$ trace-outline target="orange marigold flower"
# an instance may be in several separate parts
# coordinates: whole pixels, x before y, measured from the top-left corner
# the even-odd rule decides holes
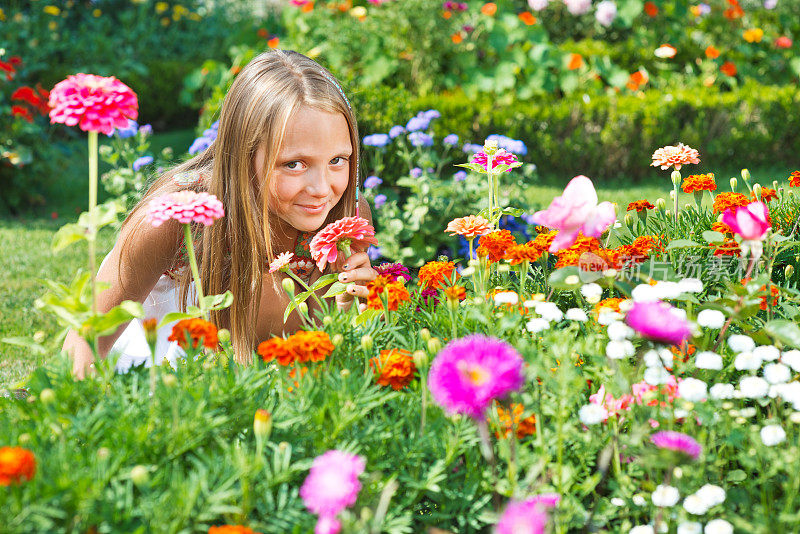
[[[410,300],[410,296],[407,290],[401,281],[392,281],[391,278],[381,275],[367,285],[369,293],[367,303],[369,309],[382,310],[383,308],[382,294],[386,293],[388,309],[391,311],[396,311],[400,303],[405,302]]]
[[[514,237],[509,230],[504,229],[495,231],[480,237],[479,242],[479,246],[476,251],[478,257],[487,257],[489,262],[498,262],[505,258],[505,255],[508,248],[516,244]]]
[[[177,341],[179,346],[184,350],[195,349],[202,345],[213,350],[218,350],[218,346],[217,327],[213,324],[200,318],[182,319],[172,327],[172,331],[168,339],[170,341]]]
[[[684,180],[682,187],[683,193],[692,193],[698,191],[714,191],[718,188],[715,182],[715,176],[712,172],[707,174],[691,175]]]
[[[679,171],[683,165],[692,164],[696,164],[700,162],[698,151],[681,143],[675,146],[667,146],[659,148],[653,153],[651,166],[660,166],[661,169],[667,169],[672,166]]]
[[[777,199],[777,190],[767,187],[761,187],[761,201],[766,202]],[[754,192],[750,194],[753,200],[757,200]]]
[[[24,448],[18,447],[0,447],[0,486],[8,486],[12,484],[20,484],[23,480],[27,481],[31,480],[35,473],[36,469],[36,460],[33,452]]]
[[[713,46],[708,46],[705,50],[705,54],[707,58],[711,59],[715,59],[719,57],[720,56],[720,52]]]
[[[492,16],[496,13],[497,9],[497,5],[493,2],[488,2],[481,7],[481,13],[488,16]]]
[[[518,16],[521,21],[525,24],[528,25],[532,25],[536,23],[537,21],[536,17],[531,13],[527,11],[520,13]]]
[[[267,41],[267,44],[269,48],[277,48],[279,45],[280,41],[279,37],[275,36],[276,37],[273,37]]]
[[[733,234],[732,230],[727,224],[720,222],[716,222],[712,224],[711,229],[713,231],[725,234]]]
[[[211,526],[209,529],[208,534],[260,534],[247,527],[238,525],[224,525],[222,526]]]
[[[595,315],[599,315],[602,309],[606,307],[606,311],[610,311],[614,312],[621,313],[620,303],[628,299],[620,297],[613,297],[611,298],[607,298],[602,300],[595,305],[593,310]]]
[[[413,379],[416,372],[416,367],[409,351],[401,349],[381,350],[379,356],[371,359],[370,364],[374,369],[376,376],[377,383],[382,386],[390,386],[395,390],[399,390],[407,386]]]
[[[591,237],[587,237],[580,233],[576,239],[575,243],[566,249],[560,250],[556,255],[558,259],[555,267],[556,269],[567,266],[574,266],[579,265],[582,254],[589,252],[598,254],[601,249],[600,242],[595,238]]]
[[[645,70],[638,70],[630,74],[628,84],[627,82],[626,86],[633,91],[637,90],[641,86],[645,84],[650,80]]]
[[[288,366],[294,363],[297,355],[287,340],[280,337],[274,337],[260,343],[257,348],[257,354],[262,357],[264,362],[269,362],[276,359],[281,366]]]
[[[729,61],[725,61],[720,67],[720,71],[728,76],[732,77],[736,75],[738,71],[734,63]]]
[[[466,291],[465,287],[458,285],[452,285],[454,286],[445,287],[444,290],[445,295],[448,300],[454,302],[465,300],[466,296]]]
[[[510,246],[506,252],[506,259],[510,261],[511,265],[517,265],[523,263],[524,261],[533,262],[537,261],[541,256],[543,251],[532,242],[534,241],[530,241],[524,244]]]
[[[448,11],[443,11],[442,13],[442,17],[446,19],[450,19],[452,16],[452,12]]]
[[[723,14],[727,19],[732,20],[743,17],[744,15],[744,11],[739,4],[738,0],[728,0],[728,2],[731,7],[725,10]]]
[[[651,1],[647,1],[644,5],[644,10],[647,15],[652,18],[656,17],[658,15],[659,11],[658,7]]]
[[[548,251],[550,247],[558,232],[557,230],[549,231],[545,229],[541,229],[537,228],[538,234],[533,241],[533,246],[535,247],[543,254]]]
[[[327,333],[322,331],[307,331],[299,330],[286,340],[291,350],[295,353],[297,362],[317,362],[325,360],[333,351],[334,347]]]
[[[457,218],[449,222],[445,231],[451,235],[459,235],[469,240],[481,235],[488,234],[491,230],[491,226],[490,222],[481,216],[468,215],[462,218]]]
[[[457,32],[453,34],[452,33],[451,37],[451,41],[455,44],[459,44],[463,42],[463,38],[461,34]]]
[[[800,171],[793,171],[790,176],[789,179],[789,185],[792,187],[800,187]]]
[[[718,256],[737,256],[741,255],[741,250],[738,243],[733,239],[727,238],[721,243],[714,243],[713,245],[715,248],[713,255]]]
[[[725,193],[721,193],[716,196],[713,203],[713,213],[722,213],[728,210],[728,209],[747,205],[751,202],[745,194],[737,193]]]
[[[512,403],[510,406],[510,412],[498,404],[497,409],[498,417],[500,425],[500,432],[495,432],[499,440],[502,431],[502,436],[508,438],[512,431],[516,428],[516,438],[521,439],[526,436],[535,434],[536,430],[536,420],[534,414],[523,419],[522,416],[524,409],[523,405],[518,403]]]
[[[775,307],[778,303],[780,292],[778,286],[770,283],[769,295],[760,297],[760,304],[759,306],[761,310],[766,310],[768,306],[768,297],[772,296],[772,300],[770,306]],[[766,293],[767,289],[765,285],[762,285],[758,291]]]
[[[576,70],[580,68],[583,64],[583,58],[580,54],[572,53],[569,57],[567,67],[570,70]]]
[[[437,289],[444,286],[447,282],[451,280],[455,266],[454,262],[434,261],[430,261],[420,268],[418,275],[419,279],[419,285],[425,288]],[[456,273],[456,279],[459,277]]]
[[[629,203],[626,211],[630,211],[634,210],[638,212],[656,208],[653,204],[646,200],[639,200],[634,202]]]

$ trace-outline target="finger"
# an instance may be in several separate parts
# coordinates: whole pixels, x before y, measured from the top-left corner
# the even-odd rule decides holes
[[[346,294],[350,295],[354,297],[364,298],[364,299],[368,298],[369,292],[368,288],[366,286],[355,284],[350,284],[346,290]]]
[[[367,308],[368,307],[367,303],[359,303],[358,308],[359,312],[364,312]]]
[[[367,266],[349,270],[341,273],[338,276],[338,280],[343,283],[358,282],[368,282],[374,280],[378,274],[372,267]]]
[[[369,258],[367,254],[362,252],[353,254],[346,258],[342,257],[337,259],[335,265],[335,269],[339,271],[344,271],[370,264]]]

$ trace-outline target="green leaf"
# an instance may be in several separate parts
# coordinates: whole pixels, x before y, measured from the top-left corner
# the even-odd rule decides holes
[[[800,348],[800,326],[793,322],[785,319],[777,319],[768,322],[764,328],[767,333],[774,338],[784,344],[796,348]]]
[[[297,294],[292,300],[287,307],[284,314],[284,322],[287,320],[292,311],[294,311],[298,304],[305,301],[310,297],[313,292],[313,290],[307,291]]]
[[[368,309],[359,314],[355,319],[356,325],[361,325],[368,321],[373,319],[381,315],[382,310]]]
[[[229,291],[224,292],[226,293],[215,295],[210,295],[203,297],[202,301],[203,307],[207,310],[218,310],[227,308],[233,303],[233,294]]]
[[[711,243],[723,242],[726,236],[722,233],[714,231],[704,231],[702,234],[703,239],[708,242]]]
[[[121,304],[102,314],[89,318],[85,325],[90,327],[98,336],[102,336],[112,334],[122,324],[129,321],[134,318],[144,318],[144,311],[141,303],[130,301],[123,301]]]
[[[170,323],[170,322],[200,317],[202,314],[199,308],[194,308],[197,310],[194,312],[189,312],[187,309],[187,312],[172,312],[165,315],[159,323],[158,328],[161,328]]]
[[[0,339],[0,342],[8,344],[22,347],[32,352],[37,355],[46,355],[49,351],[45,347],[26,337],[9,337]]]
[[[324,298],[328,298],[337,296],[344,293],[349,285],[336,281],[330,287],[323,297]]]
[[[319,278],[310,288],[315,291],[321,288],[334,282],[338,279],[338,273],[330,273]]]
[[[671,250],[676,249],[696,247],[700,247],[704,246],[690,240],[684,239],[678,239],[670,242],[666,248],[666,250]]]
[[[554,288],[562,290],[573,290],[578,288],[582,285],[579,277],[580,269],[576,266],[567,266],[553,271],[548,278],[548,283]],[[566,279],[573,276],[577,279],[577,283],[568,283]]]
[[[482,174],[487,174],[486,169],[486,168],[481,166],[481,165],[474,163],[468,163],[464,164],[458,164],[454,166],[464,167],[474,172]]]

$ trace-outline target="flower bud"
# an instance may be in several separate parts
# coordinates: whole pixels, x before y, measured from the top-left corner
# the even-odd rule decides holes
[[[102,461],[107,460],[111,455],[111,451],[109,448],[105,447],[101,447],[97,450],[96,454],[98,459]]]
[[[291,296],[295,295],[294,294],[294,289],[295,285],[293,280],[289,278],[284,278],[281,283],[283,288],[285,292]]]
[[[794,265],[788,264],[790,265],[786,265],[784,272],[785,276],[785,279],[788,280],[793,276],[795,270],[793,266]]]
[[[24,445],[30,442],[31,440],[31,435],[28,433],[23,433],[19,435],[18,440],[18,444],[20,445]]]
[[[667,209],[666,211],[665,209],[665,216],[668,218],[670,218],[672,214],[671,210]]]
[[[336,333],[331,339],[331,343],[336,347],[340,346],[343,342],[343,335],[339,333]]]
[[[282,452],[286,450],[289,446],[289,443],[285,441],[283,441],[278,444],[278,447],[281,452]]]
[[[223,328],[218,330],[217,334],[218,338],[218,341],[222,343],[226,343],[230,342],[231,336],[231,331],[225,328]]]
[[[426,342],[431,338],[431,334],[428,328],[422,328],[419,333],[420,334],[420,338],[425,342]]]
[[[372,351],[373,345],[373,338],[368,334],[366,334],[361,337],[360,345],[362,349],[366,352]]]
[[[158,320],[154,317],[150,318],[142,320],[142,326],[144,330],[146,342],[147,342],[149,346],[154,346],[157,342],[157,330]]]
[[[254,434],[257,439],[264,439],[269,437],[272,429],[272,418],[271,413],[263,409],[259,409],[255,411],[254,422]]]
[[[762,190],[762,186],[759,184],[755,184],[753,187],[753,192],[755,196],[756,201],[760,201],[761,200]]]
[[[331,317],[327,315],[325,316],[324,316],[322,321],[324,326],[329,326],[333,321],[332,317]]]
[[[486,140],[484,146],[484,152],[488,155],[492,155],[496,153],[498,149],[498,142],[495,140]]]
[[[748,183],[751,177],[751,176],[748,169],[747,170],[746,168],[741,170],[741,175],[743,179],[746,183]]]
[[[177,378],[174,374],[170,373],[167,373],[162,376],[162,381],[166,387],[173,387],[178,384],[177,383]]]
[[[297,306],[297,308],[302,315],[307,315],[308,313],[308,307],[306,303],[304,302],[300,302]]]
[[[149,479],[149,474],[147,468],[141,465],[138,465],[131,469],[130,476],[133,483],[138,487],[140,487],[147,483]]]
[[[684,209],[687,210],[693,209],[692,208],[692,204],[690,203],[685,203],[684,205]]]
[[[34,333],[33,337],[33,341],[40,344],[45,341],[46,337],[46,334],[42,331],[41,330]]]
[[[433,354],[437,353],[441,350],[442,346],[441,339],[434,337],[428,340],[427,345],[429,352]]]
[[[634,224],[635,224],[635,220],[632,213],[628,212],[627,214],[626,212],[624,219],[625,225],[629,227],[629,228],[633,228]]]
[[[416,367],[419,368],[425,368],[428,363],[428,356],[426,352],[422,350],[417,350],[412,354],[412,358]]]
[[[364,508],[363,506],[360,512],[360,516],[362,523],[366,524],[370,522],[373,516],[373,512],[370,508],[365,506]]]
[[[772,186],[773,184],[773,189],[778,190],[779,188],[779,184],[777,180],[773,180]]]
[[[666,207],[666,203],[664,198],[658,198],[655,204],[657,209],[661,211],[663,211]]]
[[[675,190],[671,190],[669,193],[670,200],[674,202],[677,196],[677,194]]]
[[[738,184],[738,181],[736,177],[731,177],[730,179],[730,183],[731,191],[735,192],[737,188]]]
[[[43,404],[50,404],[56,400],[56,396],[53,390],[49,388],[45,388],[40,392],[39,397]]]
[[[342,378],[346,378],[350,376],[351,373],[349,369],[345,368],[340,371],[340,375]]]
[[[676,189],[680,186],[682,179],[680,171],[676,170],[674,170],[671,174],[671,179],[673,184]]]

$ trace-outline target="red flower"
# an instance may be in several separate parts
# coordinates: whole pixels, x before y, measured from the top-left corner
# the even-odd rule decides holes
[[[14,483],[19,483],[25,480],[31,480],[35,473],[36,467],[36,460],[33,452],[23,448],[17,447],[0,447],[0,486],[8,486]]]
[[[73,126],[77,125],[84,131],[101,132],[108,135],[112,134],[114,130],[128,125],[128,119],[136,119],[138,115],[138,96],[126,85],[114,77],[104,77],[88,74],[80,73],[68,77],[55,85],[49,96],[49,105],[53,108],[50,112],[51,122]]]
[[[644,5],[644,10],[647,15],[652,18],[657,16],[659,12],[658,7],[651,1],[647,1]]]
[[[737,73],[737,69],[734,63],[729,61],[725,61],[720,67],[720,71],[725,74],[731,77],[735,76]]]
[[[13,105],[12,108],[12,115],[21,117],[29,122],[33,122],[33,117],[29,109],[25,107],[17,105]]]
[[[775,40],[775,44],[776,48],[780,48],[784,49],[791,48],[793,44],[792,39],[786,36],[780,36]]]
[[[345,217],[328,225],[315,235],[310,244],[311,255],[321,272],[325,270],[327,263],[337,262],[338,257],[338,249],[348,248],[352,245],[364,245],[368,244],[377,245],[374,228],[364,219],[360,217]]]

